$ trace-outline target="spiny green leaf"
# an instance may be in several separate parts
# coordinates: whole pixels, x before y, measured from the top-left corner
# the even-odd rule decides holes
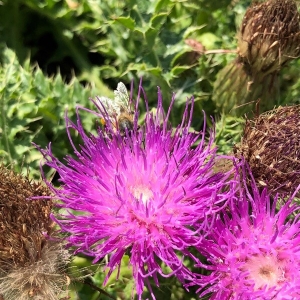
[[[172,68],[171,71],[173,75],[173,76],[177,76],[183,72],[191,68],[191,66],[176,66]]]
[[[157,0],[155,4],[154,2],[155,8],[155,13],[157,13],[161,11],[163,9],[167,7],[169,7],[172,8],[172,6],[170,7],[169,4],[171,4],[172,1],[168,0],[158,0],[158,2]]]
[[[134,30],[135,26],[135,22],[132,18],[128,17],[116,17],[118,18],[114,18],[115,22],[117,22],[121,24],[127,28],[131,30]]]
[[[150,20],[150,25],[151,27],[156,29],[157,30],[161,28],[165,22],[166,18],[168,15],[168,13],[160,13],[158,14],[153,16]]]
[[[183,38],[186,39],[192,35],[192,34],[195,35],[195,33],[200,31],[202,29],[206,27],[206,25],[203,25],[199,26],[191,26],[186,29],[183,35]]]
[[[88,99],[91,94],[96,94],[96,92],[84,87],[74,78],[71,84],[65,84],[60,74],[53,78],[49,78],[44,75],[38,67],[29,67],[23,68],[19,63],[14,52],[6,48],[0,56],[2,63],[0,67],[0,82],[2,82],[0,102],[1,125],[0,146],[1,153],[5,153],[2,160],[3,163],[14,163],[17,170],[23,160],[25,171],[29,167],[30,175],[40,177],[39,172],[39,160],[41,156],[37,150],[33,148],[32,142],[44,146],[54,140],[59,140],[60,145],[56,146],[53,143],[53,151],[59,157],[66,155],[70,146],[66,134],[64,122],[65,109],[68,108],[68,114],[71,119],[75,116],[75,100],[83,106],[90,106],[91,104]],[[86,125],[92,126],[91,122],[85,122],[83,117],[83,123]]]

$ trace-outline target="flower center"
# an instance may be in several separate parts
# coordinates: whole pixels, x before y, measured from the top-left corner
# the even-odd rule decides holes
[[[153,199],[153,193],[149,187],[143,184],[141,184],[130,188],[130,191],[135,198],[142,201],[144,205],[148,205],[147,204],[151,199]]]
[[[254,281],[255,285],[254,289],[257,290],[266,286],[269,288],[279,285],[285,280],[285,274],[283,266],[279,263],[276,257],[271,256],[257,255],[259,256],[254,256],[250,258],[247,262],[245,266],[249,273],[249,277]]]

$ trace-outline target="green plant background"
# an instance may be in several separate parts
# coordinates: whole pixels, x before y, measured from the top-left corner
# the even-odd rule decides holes
[[[13,165],[17,171],[28,172],[29,176],[36,179],[40,178],[40,164],[41,156],[32,143],[45,147],[51,142],[53,152],[59,159],[72,152],[66,133],[64,119],[66,111],[72,120],[76,121],[75,110],[76,105],[92,108],[90,98],[99,95],[111,97],[119,81],[124,82],[129,88],[132,80],[136,91],[141,76],[150,106],[154,107],[157,99],[157,86],[161,87],[164,99],[164,104],[167,108],[173,92],[176,92],[176,101],[171,117],[172,125],[176,126],[180,121],[187,97],[195,96],[195,107],[192,126],[195,130],[201,130],[203,123],[203,111],[209,116],[213,116],[217,124],[217,142],[220,152],[225,153],[232,151],[232,146],[239,141],[243,118],[221,115],[212,101],[213,84],[219,71],[235,57],[234,53],[212,54],[203,55],[196,52],[186,43],[186,39],[193,39],[205,46],[206,50],[221,49],[236,50],[236,32],[244,13],[250,2],[245,0],[239,1],[221,0],[217,1],[203,0],[188,1],[182,0],[117,1],[113,0],[1,0],[0,5],[0,157],[2,162]],[[280,104],[299,103],[299,60],[295,60],[280,72]],[[116,299],[131,299],[133,283],[125,258],[122,263],[120,280],[115,281],[115,274],[104,289]],[[197,299],[195,290],[185,291],[175,279],[162,279],[160,288],[155,288],[154,292],[158,299]],[[81,282],[73,284],[72,299],[110,299]],[[104,275],[101,265],[92,267],[89,258],[77,257],[73,263],[73,269],[98,270],[91,279],[97,286],[101,287]],[[87,131],[95,130],[95,119],[82,112],[83,123]],[[46,176],[51,176],[50,170],[46,170]],[[150,294],[145,290],[144,300]]]

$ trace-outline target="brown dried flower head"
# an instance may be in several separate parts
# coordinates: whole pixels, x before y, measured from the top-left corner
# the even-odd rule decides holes
[[[238,54],[249,67],[251,73],[255,75],[255,73],[259,72],[265,75],[277,71],[290,60],[300,55],[300,18],[295,0],[270,0],[259,4],[252,5],[246,12],[241,25],[238,35]]]
[[[253,120],[247,120],[244,131],[241,143],[237,148],[237,156],[242,155],[249,164],[254,177],[259,187],[264,188],[266,186],[273,195],[278,193],[284,196],[294,192],[300,184],[300,105],[279,107],[271,111],[262,114]]]
[[[67,286],[67,278],[65,274],[65,269],[66,265],[69,261],[69,255],[67,251],[63,249],[61,243],[47,237],[53,233],[53,223],[50,218],[50,214],[52,206],[51,201],[43,200],[28,200],[28,198],[36,196],[45,196],[49,195],[49,191],[43,184],[31,181],[27,178],[8,169],[0,164],[0,267],[0,293],[4,300],[12,300],[45,299],[50,300],[59,299],[61,293]]]

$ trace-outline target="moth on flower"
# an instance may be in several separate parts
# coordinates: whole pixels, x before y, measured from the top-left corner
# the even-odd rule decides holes
[[[107,126],[107,120],[111,123],[115,131],[119,131],[122,136],[126,135],[126,132],[129,132],[134,129],[134,113],[131,107],[131,103],[130,98],[128,94],[126,86],[122,82],[118,82],[117,88],[114,92],[115,97],[114,100],[107,97],[97,97],[98,104],[102,115],[101,122],[102,125]]]

